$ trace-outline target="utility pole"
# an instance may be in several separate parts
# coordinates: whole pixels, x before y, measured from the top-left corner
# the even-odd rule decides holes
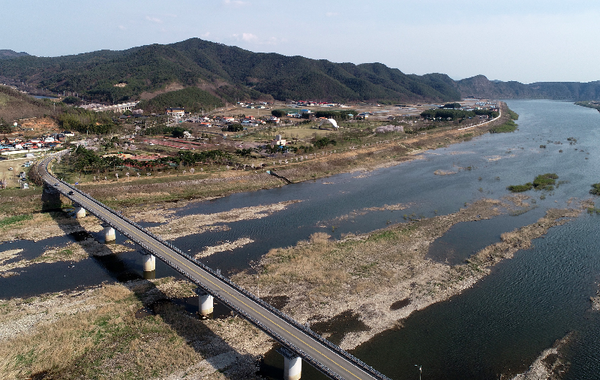
[[[419,380],[421,380],[422,372],[422,366],[420,365],[415,364],[415,366],[419,368]]]

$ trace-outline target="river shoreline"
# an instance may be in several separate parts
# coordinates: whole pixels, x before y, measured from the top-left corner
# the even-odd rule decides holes
[[[509,196],[501,200],[481,199],[452,214],[415,220],[362,235],[348,235],[338,241],[333,241],[324,233],[314,234],[310,240],[289,248],[271,250],[261,261],[259,266],[235,275],[233,280],[263,298],[274,303],[302,323],[308,323],[316,329],[338,319],[340,315],[347,315],[363,324],[364,328],[342,334],[338,345],[347,350],[355,348],[385,330],[402,327],[402,321],[412,313],[457,295],[490,273],[492,266],[513,256],[516,251],[529,248],[532,240],[543,236],[549,228],[566,223],[579,215],[589,205],[584,202],[567,209],[551,209],[535,223],[502,235],[501,241],[481,250],[462,265],[451,266],[425,259],[430,244],[457,223],[487,219],[529,208],[528,196]],[[77,303],[89,305],[75,310],[78,316],[94,313],[107,303],[96,304],[98,290],[80,292],[65,292],[26,299],[5,300],[0,302],[0,341],[19,352],[28,348],[40,333],[51,326],[64,324],[73,314],[60,314],[62,302],[76,295]],[[238,336],[228,350],[214,349],[189,354],[198,362],[221,355],[227,365],[211,367],[211,374],[226,369],[242,378],[255,378],[256,362],[272,348],[273,341],[245,322],[233,317],[201,322],[180,310],[168,313],[176,324],[198,323],[212,328],[219,335]],[[142,308],[154,308],[157,302],[166,302],[173,309],[175,300],[195,296],[188,281],[168,279],[125,283],[118,298],[131,300],[130,311],[119,311],[118,323],[132,328],[135,323],[131,313]],[[162,378],[176,379],[208,369],[205,365],[182,367],[180,362],[177,370]],[[52,254],[52,249],[42,255],[51,260],[71,260],[81,255],[75,244],[93,244],[85,241],[69,245],[76,255],[65,257]],[[159,367],[171,367],[176,364],[164,357]],[[73,371],[68,362],[59,365],[63,371]],[[71,227],[71,218],[55,219]],[[111,288],[123,286],[106,284],[99,289]],[[252,339],[239,338],[250,331]],[[112,244],[110,249],[118,251],[120,244]],[[331,339],[331,332],[318,331]],[[184,341],[191,345],[194,341],[191,336]],[[229,332],[222,331],[223,322],[224,320]],[[113,318],[115,310],[107,311]],[[93,226],[92,217],[87,226]],[[20,252],[7,252],[13,256]]]
[[[451,266],[425,259],[428,249],[432,242],[458,223],[487,219],[513,212],[525,212],[530,207],[527,197],[517,196],[499,200],[481,199],[452,214],[418,219],[361,235],[348,235],[334,242],[325,233],[314,234],[310,240],[288,248],[272,250],[259,262],[260,266],[234,275],[233,280],[266,300],[278,300],[278,306],[301,322],[316,326],[325,324],[348,312],[367,328],[345,334],[338,343],[342,348],[352,349],[390,328],[401,328],[402,320],[416,311],[459,294],[490,273],[492,266],[530,246],[532,240],[544,235],[551,228],[578,216],[588,206],[582,203],[562,210],[553,209],[535,223],[503,235],[501,241],[481,250],[462,265]],[[16,309],[26,321],[30,313],[39,314],[42,307],[59,303],[62,297],[83,297],[76,302],[103,301],[78,312],[85,316],[105,307],[108,318],[117,326],[139,332],[148,321],[160,324],[164,334],[176,334],[174,351],[199,364],[186,367],[178,357],[158,356],[158,372],[146,374],[153,378],[177,379],[206,373],[208,378],[255,378],[256,363],[273,345],[273,341],[245,322],[235,317],[200,322],[171,305],[177,298],[194,296],[187,282],[160,279],[103,286],[88,293],[63,292],[57,295],[43,295],[32,300],[0,300],[0,330],[10,328],[6,321],[11,319]],[[459,131],[446,131],[426,138],[426,142],[416,139],[359,148],[335,158],[344,160],[344,165],[325,156],[303,166],[294,165],[277,171],[296,182],[349,171],[367,171],[390,166],[418,158],[418,153],[470,138]],[[172,229],[162,237],[172,239],[205,229],[226,227],[215,225],[223,222],[263,218],[284,208],[288,204],[275,204],[224,213],[175,218],[172,209],[182,207],[197,200],[183,200],[173,204],[154,203],[153,198],[144,194],[174,186],[170,183],[151,185],[132,194],[136,203],[147,203],[122,208],[125,214],[139,221],[163,223]],[[4,230],[3,242],[33,236],[39,239],[79,231],[100,232],[103,226],[94,218],[76,220],[58,215],[36,214],[33,219]],[[70,316],[52,312],[58,319],[41,319],[32,323],[17,347],[14,333],[0,339],[14,349],[9,358],[25,355],[44,329],[64,323]],[[245,184],[260,179],[270,182],[266,187],[283,185],[261,174],[249,173],[212,182],[235,184],[219,188],[226,194],[242,190]],[[64,357],[75,357],[53,369],[54,373],[78,374],[77,363],[89,353],[63,352]],[[227,342],[226,347],[219,343],[199,343],[202,339],[183,332],[189,322],[193,333],[207,327]],[[153,307],[162,300],[169,312],[154,312],[140,325],[132,315],[141,308]],[[113,197],[115,205],[131,205],[122,186],[137,186],[132,184],[119,186],[118,193],[100,191],[106,199]],[[146,350],[153,350],[157,335],[149,339],[142,332],[135,342]],[[230,249],[246,241],[237,241],[206,249],[203,254]],[[130,305],[122,310],[107,307],[114,300]],[[117,363],[134,358],[133,349],[128,348]],[[115,365],[114,359],[102,358],[104,365]],[[48,253],[49,260],[67,259]],[[103,377],[116,376],[95,369]],[[109,331],[108,337],[120,338],[116,332]],[[392,205],[390,209],[401,210],[404,205]],[[31,374],[45,371],[39,366]],[[89,186],[90,194],[94,195],[94,186]],[[83,252],[91,252],[89,247],[82,247]],[[19,252],[10,252],[11,260]],[[401,150],[403,155],[391,158]],[[146,210],[151,203],[155,210]],[[485,133],[483,128],[474,134]],[[111,351],[110,343],[104,350]],[[227,364],[212,365],[220,361]]]
[[[284,296],[287,301],[281,309],[302,323],[322,323],[349,312],[367,327],[362,330],[347,333],[338,345],[349,351],[385,330],[401,327],[401,321],[414,312],[450,298],[469,288],[491,272],[492,267],[503,260],[512,258],[517,250],[530,248],[532,240],[542,236],[552,227],[564,224],[580,215],[587,206],[586,202],[569,209],[552,209],[533,224],[502,234],[501,241],[486,247],[469,258],[465,264],[453,266],[432,261],[425,257],[432,242],[446,233],[454,224],[492,218],[511,210],[530,207],[521,196],[502,201],[480,200],[452,214],[401,224],[360,236],[349,236],[338,241],[331,241],[327,234],[315,234],[309,242],[301,242],[295,247],[272,250],[264,256],[258,267],[233,276],[234,281],[268,299],[280,299]]]

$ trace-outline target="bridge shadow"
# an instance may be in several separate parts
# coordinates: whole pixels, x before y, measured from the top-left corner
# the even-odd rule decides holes
[[[59,194],[44,190],[42,211],[48,213],[66,235],[72,236],[77,241],[94,243],[92,244],[79,244],[93,261],[116,281],[128,288],[143,305],[135,314],[135,318],[140,319],[155,315],[159,317],[204,359],[196,363],[190,363],[190,367],[180,369],[184,371],[200,371],[204,376],[214,371],[229,379],[237,379],[251,376],[258,371],[258,358],[250,354],[239,352],[220,336],[211,326],[216,324],[201,320],[198,314],[198,297],[172,297],[159,289],[161,280],[145,279],[139,260],[131,260],[132,255],[141,255],[142,249],[134,245],[137,252],[114,253],[104,242],[104,234],[88,232],[80,222],[64,209]],[[219,319],[234,318],[232,312],[224,305],[216,302],[212,318]],[[188,280],[157,259],[157,270],[166,277],[172,276],[176,279]],[[125,239],[120,235],[115,244],[126,244]],[[81,231],[73,233],[74,229]],[[95,218],[93,215],[86,218]]]

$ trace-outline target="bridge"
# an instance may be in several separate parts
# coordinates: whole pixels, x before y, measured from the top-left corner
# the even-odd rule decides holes
[[[107,232],[107,239],[114,239],[114,229],[118,231],[144,249],[153,260],[149,260],[151,267],[155,256],[197,285],[201,290],[201,300],[211,302],[208,307],[212,310],[213,296],[284,346],[281,352],[286,360],[284,369],[286,380],[300,380],[302,359],[332,379],[346,380],[367,379],[389,379],[357,358],[338,347],[310,329],[234,283],[224,276],[157,236],[73,186],[54,177],[48,170],[50,163],[57,156],[51,156],[44,159],[38,166],[38,172],[46,188],[55,190],[80,206],[79,212],[89,212],[110,226],[111,231]]]

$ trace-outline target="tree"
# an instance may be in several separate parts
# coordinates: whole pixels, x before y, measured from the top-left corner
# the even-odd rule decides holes
[[[443,108],[446,108],[457,109],[462,107],[460,103],[448,103],[443,106]]]
[[[63,103],[71,105],[78,105],[82,102],[79,99],[73,96],[67,96],[69,97],[65,97],[62,101]]]
[[[225,127],[221,130],[231,132],[236,132],[243,131],[244,127],[240,124],[232,124]]]
[[[180,138],[184,137],[184,135],[185,129],[181,127],[175,127],[172,132],[172,136],[176,138]]]

